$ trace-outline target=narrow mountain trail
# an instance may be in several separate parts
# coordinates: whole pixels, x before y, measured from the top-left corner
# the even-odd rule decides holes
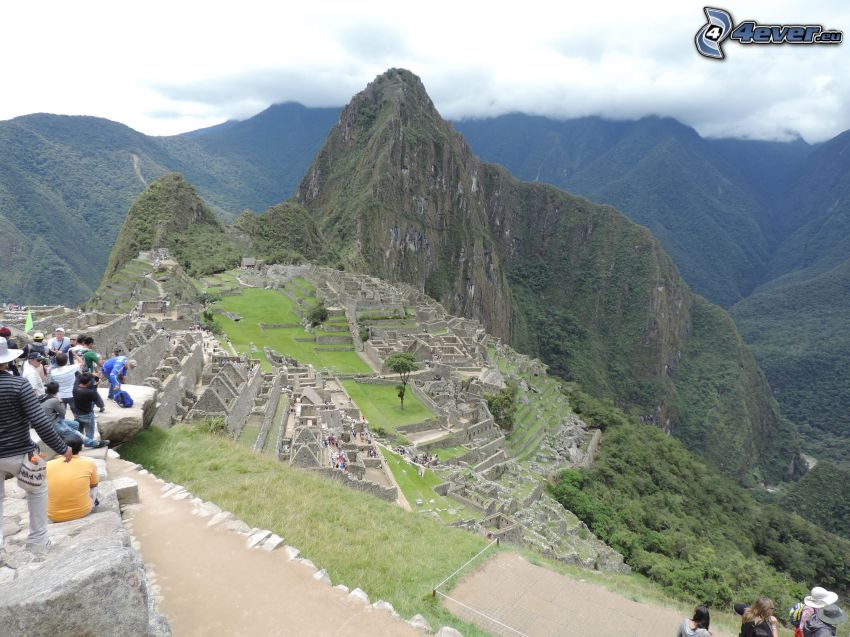
[[[132,154],[133,164],[134,170],[136,175],[144,186],[144,187],[148,187],[148,183],[143,176],[141,170],[141,166],[140,157],[134,153]]]
[[[221,635],[232,637],[281,635],[399,637],[422,635],[402,620],[347,597],[346,593],[312,579],[313,570],[289,559],[282,549],[270,552],[246,548],[246,537],[222,529],[206,527],[208,520],[193,515],[191,501],[162,498],[161,484],[153,477],[133,470],[133,465],[122,460],[110,459],[108,468],[111,477],[127,476],[137,481],[141,505],[125,523],[139,544],[146,566],[153,569],[162,596],[159,609],[169,620],[175,637]]]

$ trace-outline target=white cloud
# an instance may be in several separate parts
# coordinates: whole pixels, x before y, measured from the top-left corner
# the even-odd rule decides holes
[[[418,73],[443,116],[457,118],[522,111],[562,118],[596,114],[620,119],[653,114],[673,116],[707,135],[783,139],[798,132],[811,141],[821,141],[850,127],[850,88],[849,46],[745,46],[726,42],[727,61],[717,62],[699,57],[692,40],[704,21],[703,2],[594,2],[575,7],[533,0],[508,6],[489,2],[418,3],[378,2],[317,2],[301,7],[255,0],[236,2],[166,2],[158,0],[132,5],[101,0],[72,4],[50,0],[33,5],[16,0],[5,8],[0,41],[2,99],[0,119],[38,111],[96,115],[117,120],[149,134],[171,134],[235,118],[245,118],[276,102],[298,101],[310,106],[342,105],[377,75],[393,65]],[[731,10],[735,19],[753,18],[765,23],[811,22],[850,32],[850,5],[838,2],[796,3],[737,1]]]

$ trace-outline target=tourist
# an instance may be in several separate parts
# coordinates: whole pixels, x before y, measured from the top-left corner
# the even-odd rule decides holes
[[[94,385],[95,376],[88,372],[83,372],[79,377],[78,383],[73,390],[73,394],[76,419],[85,430],[85,436],[93,440],[95,436],[96,421],[93,407],[97,405],[101,414],[106,410],[103,401]]]
[[[22,350],[9,348],[5,338],[0,337],[0,474],[3,478],[0,482],[0,520],[3,520],[3,504],[5,492],[5,478],[16,476],[28,455],[37,448],[29,436],[30,426],[35,429],[43,442],[60,455],[65,455],[65,463],[72,459],[72,451],[55,432],[26,380],[8,373],[8,365],[22,354]],[[44,550],[52,543],[47,534],[47,486],[45,482],[39,489],[26,494],[29,513],[29,529],[27,548],[38,551]],[[2,563],[4,546],[3,525],[0,523],[0,563]]]
[[[27,356],[27,361],[24,365],[21,374],[30,384],[36,396],[40,397],[44,395],[44,382],[47,376],[44,364],[46,359],[37,352],[32,352]]]
[[[55,459],[47,463],[46,477],[48,496],[47,515],[54,522],[65,522],[81,518],[89,514],[97,503],[97,494],[98,477],[96,465],[93,460],[78,456],[82,447],[82,442],[78,437],[69,436],[64,439],[73,454],[70,461]]]
[[[72,344],[71,338],[65,337],[65,331],[63,327],[57,327],[54,332],[54,336],[48,341],[47,345],[48,357],[50,361],[50,365],[51,369],[57,367],[56,358],[57,353],[67,353],[73,345],[76,345],[76,338]]]
[[[697,606],[691,619],[685,618],[682,623],[676,637],[711,637],[709,629],[710,621],[710,615],[708,607],[701,605]]]
[[[96,441],[81,434],[78,429],[79,424],[76,420],[66,420],[66,405],[57,395],[59,388],[59,384],[55,381],[51,381],[45,384],[45,394],[46,398],[42,403],[42,408],[58,434],[65,439],[70,435],[79,438],[84,446],[88,448],[99,448],[109,445],[109,440]]]
[[[740,637],[778,637],[777,620],[772,614],[774,607],[773,603],[769,598],[761,597],[749,606],[739,604],[735,606],[735,611],[742,615],[742,625]]]
[[[815,615],[815,611],[828,605],[833,604],[838,600],[838,595],[821,587],[816,586],[812,588],[809,595],[804,598],[803,602],[796,603],[789,611],[789,620],[791,625],[795,627],[795,637],[803,637],[804,633],[803,630],[809,620]]]
[[[66,406],[71,408],[72,413],[76,413],[73,398],[73,390],[75,383],[77,374],[80,370],[80,365],[76,363],[69,365],[69,357],[67,353],[63,352],[58,352],[55,357],[56,367],[51,370],[48,376],[48,380],[57,382],[59,386],[58,396]]]
[[[830,604],[821,608],[817,608],[814,613],[808,620],[805,627],[802,630],[804,637],[833,637],[836,635],[837,627],[847,621],[847,615],[841,608],[834,604]]]
[[[20,352],[19,358],[23,358],[28,350],[28,347],[19,348],[16,340],[12,338],[10,327],[4,326],[0,326],[0,338],[6,339],[7,347],[11,350],[16,350]],[[20,376],[20,371],[17,360],[13,360],[8,363],[7,373],[10,373],[15,376]]]
[[[104,376],[109,380],[109,386],[108,399],[113,399],[115,393],[123,383],[125,379],[126,373],[125,369],[130,370],[134,369],[137,365],[136,361],[125,356],[118,355],[121,350],[115,350],[114,356],[104,362],[101,368]]]
[[[44,341],[44,334],[41,332],[35,332],[33,335],[33,343],[29,345],[29,353],[36,352],[42,356],[43,358],[47,359],[47,347]]]
[[[91,373],[96,375],[101,366],[101,357],[98,353],[94,351],[94,338],[90,336],[86,336],[82,342],[85,350],[81,352],[81,357],[83,360],[83,369]]]

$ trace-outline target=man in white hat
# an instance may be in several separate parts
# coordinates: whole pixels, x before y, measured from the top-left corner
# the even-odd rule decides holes
[[[17,475],[27,456],[37,448],[29,436],[30,427],[35,428],[42,441],[68,461],[72,459],[72,451],[55,431],[37,400],[29,382],[22,377],[11,375],[8,365],[22,354],[22,350],[9,348],[5,338],[0,338],[0,479],[0,555],[0,562],[3,562],[3,501],[5,490],[5,477]],[[47,487],[45,483],[36,493],[27,493],[30,526],[27,544],[29,550],[43,551],[51,543],[47,533]]]
[[[62,352],[67,354],[72,345],[70,339],[65,336],[65,331],[63,327],[57,327],[54,332],[54,336],[47,343],[48,356],[50,360],[50,365],[51,369],[57,367],[55,359],[56,354]]]
[[[804,598],[803,602],[804,606],[801,613],[799,627],[801,633],[805,636],[807,630],[811,633],[822,627],[821,623],[817,619],[817,610],[834,604],[838,599],[838,594],[821,587],[817,586],[812,588],[809,595]]]

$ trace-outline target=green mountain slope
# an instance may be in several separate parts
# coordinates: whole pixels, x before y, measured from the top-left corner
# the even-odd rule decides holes
[[[846,462],[850,455],[850,293],[850,259],[836,267],[813,278],[759,291],[736,305],[733,314],[741,332],[767,376],[783,412],[799,426],[806,450],[818,456]]]
[[[598,455],[590,469],[563,471],[551,492],[564,506],[577,514],[601,539],[623,553],[628,564],[678,596],[715,607],[729,607],[734,601],[767,595],[783,608],[795,603],[814,581],[845,593],[850,572],[850,542],[818,527],[833,510],[827,506],[833,495],[843,500],[834,488],[804,500],[801,507],[789,503],[782,507],[757,503],[752,494],[719,474],[712,464],[702,462],[678,441],[645,426],[628,423],[607,428]],[[800,486],[810,480],[806,475]]]
[[[105,282],[141,252],[165,247],[190,275],[198,275],[223,270],[238,264],[243,249],[228,235],[222,224],[206,204],[201,200],[192,186],[186,183],[180,174],[169,173],[152,183],[137,199],[130,208],[112,251],[104,276]]]
[[[769,254],[764,219],[764,192],[769,191],[767,175],[778,173],[773,145],[767,148],[754,141],[720,146],[702,138],[692,129],[668,118],[647,117],[634,122],[614,122],[595,117],[564,121],[514,114],[492,119],[461,121],[456,125],[483,159],[503,164],[518,178],[548,182],[596,201],[613,205],[634,221],[650,228],[673,259],[686,281],[698,292],[726,307],[734,303],[760,284]],[[746,156],[747,179],[742,178],[742,165],[732,160]],[[787,165],[803,154],[781,154]]]
[[[850,468],[828,462],[820,462],[799,481],[791,487],[782,499],[783,506],[818,525],[845,538],[850,538],[850,500],[846,486],[850,480]]]
[[[0,283],[0,298],[5,302],[78,304],[88,297],[102,278],[112,247],[130,205],[149,183],[171,170],[183,173],[221,218],[232,219],[247,208],[262,210],[290,196],[338,114],[338,109],[306,109],[298,105],[274,106],[250,121],[232,123],[180,136],[163,138],[145,136],[123,125],[100,118],[37,114],[0,122],[0,226],[8,236],[16,238],[14,253],[0,257],[5,275]]]
[[[437,113],[418,77],[395,68],[376,79],[347,106],[297,191],[297,200],[315,217],[325,240],[338,254],[343,266],[421,287],[453,312],[480,318],[491,332],[506,338],[525,352],[539,355],[562,377],[575,379],[595,393],[609,396],[639,416],[681,436],[685,442],[703,443],[700,452],[711,458],[725,457],[724,471],[742,480],[777,480],[799,472],[792,435],[780,417],[765,381],[727,315],[693,295],[652,235],[608,206],[600,206],[547,185],[520,183],[499,167],[478,162],[463,139]]]

